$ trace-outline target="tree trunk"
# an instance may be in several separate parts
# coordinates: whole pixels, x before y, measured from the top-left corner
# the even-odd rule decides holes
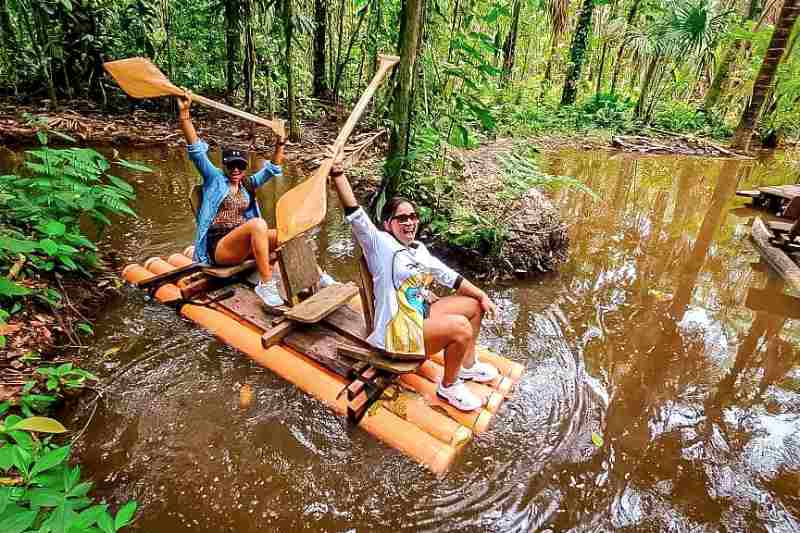
[[[713,109],[716,105],[722,92],[722,87],[727,80],[731,66],[736,59],[743,44],[749,45],[749,40],[746,41],[740,38],[736,38],[728,47],[716,70],[711,84],[704,100],[702,109],[707,111]],[[745,20],[754,20],[759,12],[759,0],[751,0]]]
[[[323,99],[329,97],[329,92],[326,75],[326,70],[325,43],[327,31],[327,16],[328,0],[314,0],[314,8],[315,26],[313,40],[313,97]]]
[[[610,93],[614,94],[618,78],[621,68],[622,60],[626,46],[629,29],[634,21],[638,13],[638,10],[641,0],[635,0],[630,9],[627,16],[625,33],[618,49],[617,58],[614,64],[614,71],[611,84]]]
[[[640,96],[635,109],[635,115],[637,118],[641,118],[645,110],[645,106],[649,89],[660,57],[657,53],[651,60],[644,78],[640,92]]]
[[[253,0],[243,0],[242,6],[243,10],[244,48],[244,68],[243,77],[245,93],[245,107],[251,113],[255,107],[254,84],[256,59],[256,54],[253,36],[252,5]]]
[[[424,0],[406,0],[403,11],[402,28],[399,45],[400,62],[396,72],[396,84],[394,88],[392,118],[393,126],[390,138],[389,151],[389,165],[387,171],[388,182],[384,183],[383,191],[388,197],[396,192],[401,170],[407,166],[406,160],[411,136],[411,122],[414,105],[414,90],[417,71],[417,62],[419,51],[419,47],[425,19]]]
[[[575,102],[577,93],[577,86],[579,81],[588,43],[589,34],[591,27],[594,4],[594,0],[585,0],[578,15],[578,21],[572,43],[570,54],[570,63],[562,94],[561,105],[571,105]]]
[[[504,59],[502,73],[501,84],[506,85],[511,81],[518,35],[519,20],[521,11],[521,0],[515,0],[513,7],[512,19],[511,26],[503,47]]]
[[[752,95],[749,103],[744,110],[732,143],[733,148],[745,151],[749,150],[751,141],[766,95],[770,90],[773,84],[777,68],[783,56],[792,29],[800,11],[800,0],[785,0],[777,22],[754,85]]]
[[[357,37],[368,10],[365,8],[361,10],[356,27],[350,37],[344,59],[337,65],[333,91],[334,101],[339,101],[339,89],[342,75],[344,68],[349,61],[354,43]]]
[[[551,44],[545,71],[543,81],[548,83],[551,81],[552,73],[552,66],[554,58],[558,44],[558,34],[553,33],[551,40]]]
[[[241,44],[240,28],[241,24],[241,11],[240,0],[225,0],[224,5],[225,30],[226,46],[226,101],[231,105],[237,82],[237,66],[239,59],[239,52]]]
[[[285,32],[285,64],[287,79],[287,109],[289,117],[289,139],[293,142],[299,142],[301,137],[296,101],[294,71],[292,59],[292,43],[294,28],[294,24],[292,12],[292,0],[284,0]]]
[[[13,25],[10,17],[8,5],[8,0],[0,0],[0,43],[9,53],[9,58],[12,62],[16,60],[16,39]]]

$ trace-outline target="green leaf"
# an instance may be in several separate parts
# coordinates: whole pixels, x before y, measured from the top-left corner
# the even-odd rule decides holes
[[[596,447],[601,448],[603,447],[604,443],[603,437],[598,433],[594,431],[593,430],[591,437],[591,439],[593,443]]]
[[[114,522],[114,526],[117,531],[130,523],[136,511],[137,507],[137,503],[134,501],[129,501],[119,510],[115,518]]]
[[[0,448],[0,470],[7,471],[14,465],[14,459],[13,454],[14,446],[7,444]]]
[[[38,514],[38,510],[33,510],[29,511],[24,511],[17,514],[13,514],[0,522],[0,530],[4,533],[21,533],[30,527],[34,522]]]
[[[59,246],[56,242],[51,239],[44,239],[40,240],[38,244],[39,248],[49,255],[51,256],[57,254],[59,250]]]
[[[4,513],[10,501],[11,495],[11,491],[12,491],[11,487],[0,487],[0,517]]]
[[[63,446],[49,452],[37,461],[34,466],[30,477],[33,477],[37,474],[50,469],[66,461],[70,453],[70,446]]]
[[[48,140],[47,135],[45,132],[41,131],[37,131],[36,135],[38,140],[41,145],[47,145]]]
[[[21,430],[48,433],[63,433],[68,430],[58,421],[54,419],[45,417],[30,417],[14,425],[14,427],[9,429]]]
[[[50,219],[45,223],[40,228],[43,232],[49,236],[62,236],[66,231],[66,227],[61,221]]]
[[[5,237],[0,237],[0,250],[6,250],[11,253],[29,253],[35,251],[37,248],[37,243],[33,241],[24,240]]]
[[[31,505],[37,507],[56,507],[64,501],[64,496],[63,492],[50,488],[37,488],[29,490],[28,494],[30,495]]]
[[[103,504],[98,505],[94,505],[84,510],[79,514],[78,518],[73,527],[77,527],[79,529],[85,529],[98,522],[100,516],[106,512],[107,505]]]
[[[76,326],[78,330],[86,334],[90,335],[94,335],[94,331],[92,327],[88,323],[82,322]]]
[[[88,493],[91,488],[93,484],[92,482],[84,482],[79,484],[70,490],[67,496],[76,498],[84,496]]]
[[[115,161],[115,163],[123,167],[134,170],[151,173],[152,169],[142,164],[132,162],[122,159],[119,160]]]
[[[107,512],[103,512],[99,517],[97,521],[98,526],[106,533],[115,533],[114,523],[111,516]]]

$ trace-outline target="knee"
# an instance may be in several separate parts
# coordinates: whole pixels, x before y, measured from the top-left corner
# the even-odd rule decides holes
[[[460,343],[469,343],[472,339],[473,333],[473,329],[471,324],[467,318],[462,316],[453,316],[451,319],[451,333],[453,341]]]
[[[251,227],[251,231],[256,234],[263,235],[268,235],[269,228],[267,223],[264,219],[260,218],[254,218],[249,223]]]

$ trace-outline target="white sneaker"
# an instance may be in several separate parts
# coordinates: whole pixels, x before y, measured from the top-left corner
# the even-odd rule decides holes
[[[459,378],[450,386],[446,386],[440,381],[437,387],[437,396],[446,401],[451,405],[462,411],[472,411],[482,407],[483,401],[477,396],[472,393]]]
[[[476,359],[472,367],[468,368],[462,366],[459,371],[458,378],[465,380],[475,381],[481,383],[492,382],[499,374],[498,370],[490,364],[479,361]]]
[[[325,271],[321,271],[318,283],[320,288],[320,289],[340,283],[336,281],[336,280]]]
[[[272,279],[265,282],[263,281],[259,282],[255,287],[254,291],[266,305],[273,307],[284,305],[284,301],[279,294],[276,280]]]

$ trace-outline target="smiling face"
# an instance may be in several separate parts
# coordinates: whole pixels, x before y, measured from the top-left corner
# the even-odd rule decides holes
[[[395,237],[398,241],[407,246],[415,239],[419,221],[414,206],[407,202],[402,202],[396,208],[390,219],[384,222],[384,228]]]
[[[242,161],[238,160],[234,160],[225,166],[225,173],[228,178],[229,182],[234,185],[238,185],[245,176],[246,163]]]

